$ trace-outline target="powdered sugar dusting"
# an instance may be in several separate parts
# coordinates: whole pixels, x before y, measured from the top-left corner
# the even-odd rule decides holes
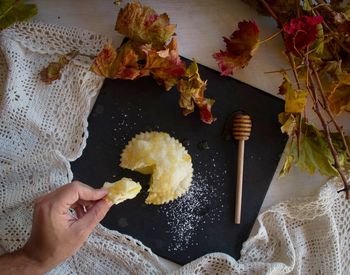
[[[214,156],[210,162],[205,162],[198,161],[200,169],[194,173],[192,185],[189,190],[185,195],[171,203],[161,206],[158,210],[166,216],[167,222],[169,228],[167,232],[171,237],[171,241],[167,251],[184,251],[190,247],[199,245],[195,242],[194,238],[198,232],[203,231],[207,225],[207,223],[212,224],[220,221],[222,210],[224,206],[222,202],[225,194],[221,193],[218,193],[218,187],[223,185],[223,178],[226,171],[223,169],[217,169],[216,173],[209,172],[208,166],[213,167],[216,161],[217,154]],[[200,154],[196,154],[193,159],[198,159]],[[211,202],[216,201],[215,205]]]

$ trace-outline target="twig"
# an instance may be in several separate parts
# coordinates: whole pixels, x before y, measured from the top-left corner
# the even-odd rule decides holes
[[[329,5],[329,4],[322,0],[316,0],[316,2],[320,5],[318,5],[313,8],[317,8],[316,9],[321,7],[325,9],[327,11],[331,13],[334,18],[337,14]]]
[[[315,76],[317,83],[323,102],[324,108],[331,120],[333,124],[334,125],[341,136],[342,140],[345,150],[347,158],[350,159],[350,153],[349,148],[346,141],[344,132],[337,122],[336,121],[334,116],[331,110],[330,109],[327,98],[326,98],[324,90],[317,71],[316,70],[311,63],[311,67]]]
[[[332,37],[337,44],[344,50],[349,54],[350,54],[350,49],[341,41],[336,37],[334,32],[330,27],[324,19],[322,23],[322,24],[332,35]],[[317,11],[313,11],[318,15],[319,15],[321,14]]]
[[[260,0],[261,2],[270,14],[276,21],[276,22],[282,26],[282,25],[279,19],[275,13],[271,8],[266,2],[265,0]]]
[[[298,89],[301,89],[300,81],[299,80],[296,69],[295,63],[293,59],[292,58],[291,54],[288,52],[286,53],[290,64],[291,65],[294,77],[297,84]]]
[[[300,12],[300,1],[298,0],[293,1],[295,2],[295,6],[297,13],[297,17],[300,17],[301,13]]]
[[[312,77],[310,77],[310,83],[308,78],[306,87],[312,99],[314,104],[313,109],[318,117],[320,121],[325,132],[326,141],[331,153],[334,160],[334,167],[337,171],[342,180],[344,186],[343,190],[346,194],[346,199],[350,199],[350,188],[348,184],[347,180],[342,170],[338,157],[338,153],[335,148],[332,140],[330,131],[329,126],[326,122],[320,110],[319,106],[320,104],[330,117],[333,123],[342,136],[343,142],[348,154],[348,150],[344,134],[341,128],[336,122],[332,113],[328,105],[327,99],[325,98],[325,94],[322,88],[322,85],[318,75],[312,63],[311,64],[307,58],[307,69],[310,65],[310,67],[315,77],[317,85],[318,86],[323,100],[323,105],[318,98],[314,85],[312,85]],[[288,59],[291,66],[293,70],[294,77],[297,84],[299,90],[300,88],[300,84],[297,73],[294,61],[290,53],[287,53]],[[280,26],[282,28],[281,22],[275,13],[271,8],[266,2],[265,0],[260,0],[261,2],[270,14],[277,22]],[[334,36],[334,40],[345,50],[350,54],[350,51]],[[333,32],[327,24],[323,20],[323,23],[327,30],[333,34]],[[318,3],[323,4],[325,3],[323,1],[319,0]],[[311,75],[310,71],[308,69],[307,73]],[[284,36],[283,39],[285,41]]]
[[[283,68],[283,69],[271,71],[264,72],[264,74],[280,73],[285,73],[289,71],[291,71],[294,69],[290,68]],[[299,69],[306,66],[304,65],[299,65],[294,68]]]
[[[338,155],[331,138],[329,127],[322,115],[320,111],[316,100],[316,104],[314,106],[314,110],[320,121],[325,131],[326,140],[334,160],[334,166],[337,171],[343,182],[344,188],[344,190],[346,194],[346,199],[350,199],[350,189],[346,178],[342,170],[341,171],[341,166],[339,162]],[[311,68],[316,79],[316,82],[321,93],[322,86],[320,80],[316,71],[312,64],[310,64]],[[317,95],[315,92],[313,93],[316,99],[317,99]]]

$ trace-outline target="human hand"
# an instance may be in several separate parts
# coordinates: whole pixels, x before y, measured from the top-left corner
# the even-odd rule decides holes
[[[40,267],[42,272],[47,272],[62,261],[75,253],[83,244],[97,224],[102,220],[108,211],[112,204],[103,199],[107,195],[107,191],[103,189],[94,189],[78,181],[74,181],[38,199],[35,205],[33,219],[32,232],[28,241],[21,252],[31,259],[37,262]],[[69,211],[70,207],[75,210],[77,217],[75,218]]]

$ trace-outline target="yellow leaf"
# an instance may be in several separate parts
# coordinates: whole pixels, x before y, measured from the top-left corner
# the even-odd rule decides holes
[[[125,35],[132,40],[142,43],[151,43],[153,47],[159,48],[163,47],[166,42],[174,33],[176,28],[176,24],[170,24],[168,15],[165,13],[159,15],[151,8],[146,6],[142,6],[139,2],[133,2],[127,4],[124,8],[120,9],[117,20],[115,28],[120,33]]]
[[[337,115],[339,115],[342,111],[346,111],[350,112],[350,85],[343,85],[341,86],[336,88],[334,92],[328,96],[328,98],[332,112]]]
[[[193,61],[190,66],[186,69],[185,78],[179,80],[177,87],[180,94],[179,104],[182,109],[184,115],[188,115],[194,111],[195,104],[199,109],[201,119],[204,123],[211,124],[215,119],[211,112],[211,108],[215,101],[213,99],[205,98],[204,93],[206,89],[206,81],[201,80],[198,70],[197,62]]]
[[[285,98],[285,112],[292,113],[301,113],[304,111],[307,100],[308,94],[308,92],[303,90],[297,90],[291,89],[290,91],[286,93]]]
[[[279,121],[282,125],[281,128],[281,132],[284,133],[288,134],[288,136],[292,136],[294,135],[297,128],[297,122],[300,118],[291,113],[280,113],[278,116]]]

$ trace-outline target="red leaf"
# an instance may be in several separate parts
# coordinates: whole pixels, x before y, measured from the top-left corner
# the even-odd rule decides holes
[[[286,47],[288,52],[296,53],[297,55],[305,49],[315,41],[317,37],[317,25],[323,21],[323,16],[301,16],[303,17],[293,19],[288,23],[284,24],[283,29],[285,33],[285,41]]]
[[[238,69],[243,68],[247,65],[258,45],[259,39],[258,40],[259,32],[258,27],[254,21],[243,21],[238,23],[238,30],[234,31],[230,37],[231,38],[223,37],[226,47],[226,51],[221,50],[218,52],[213,54],[213,57],[217,60],[221,75],[231,75]]]
[[[211,124],[217,119],[213,117],[211,110],[212,106],[215,102],[215,100],[209,99],[204,99],[202,103],[201,104],[197,103],[197,105],[199,108],[201,121],[207,124]]]

